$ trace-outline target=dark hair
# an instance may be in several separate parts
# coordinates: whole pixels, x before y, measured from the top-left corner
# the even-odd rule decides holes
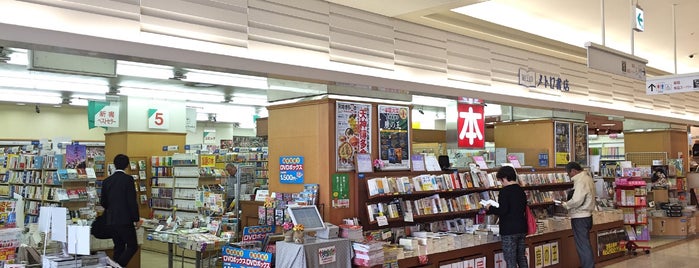
[[[582,171],[583,169],[579,163],[575,162],[568,162],[570,163],[566,164],[565,169],[566,173],[570,173],[571,169],[572,170]]]
[[[129,156],[127,156],[123,154],[119,154],[114,157],[114,162],[115,168],[121,170],[125,170],[127,166],[128,166],[130,161],[128,157]]]
[[[499,168],[496,174],[496,178],[499,179],[506,179],[509,181],[516,181],[517,177],[516,172],[514,168],[510,166],[501,166],[503,167]]]

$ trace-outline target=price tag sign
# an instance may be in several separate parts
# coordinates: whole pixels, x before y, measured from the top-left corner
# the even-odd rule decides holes
[[[375,219],[377,219],[378,226],[386,226],[388,225],[388,221],[386,216],[379,216]]]
[[[304,180],[304,168],[303,164],[304,160],[303,156],[281,156],[280,159],[280,167],[279,165],[280,173],[280,183],[285,184],[303,184]]]
[[[170,120],[169,119],[169,112],[163,109],[151,108],[152,109],[148,109],[148,127],[152,129],[168,129],[169,127]]]
[[[407,222],[414,222],[413,217],[413,213],[411,212],[406,212],[404,216],[404,221]]]

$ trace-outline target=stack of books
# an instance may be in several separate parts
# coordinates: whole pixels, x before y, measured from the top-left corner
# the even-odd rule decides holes
[[[353,248],[355,255],[353,259],[353,264],[360,266],[365,266],[369,267],[377,265],[383,265],[384,261],[384,255],[383,246],[387,242],[375,241],[369,242],[353,242]]]

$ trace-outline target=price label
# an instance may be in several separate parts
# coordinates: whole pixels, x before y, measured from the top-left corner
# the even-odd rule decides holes
[[[169,119],[169,112],[163,109],[151,108],[152,109],[148,109],[148,127],[152,129],[168,129],[169,127],[170,120]]]
[[[378,226],[386,226],[388,225],[388,221],[386,216],[379,216],[375,219],[377,219]]]
[[[406,212],[404,216],[404,221],[407,222],[414,222],[413,217],[413,213],[411,212]]]

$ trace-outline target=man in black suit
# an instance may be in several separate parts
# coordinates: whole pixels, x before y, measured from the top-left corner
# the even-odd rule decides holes
[[[104,180],[102,189],[101,204],[105,209],[106,223],[113,231],[114,254],[113,258],[120,266],[125,267],[138,249],[136,233],[136,229],[140,228],[140,221],[133,176],[124,173],[130,162],[128,156],[120,154],[114,157],[114,164],[116,169],[113,174]]]

